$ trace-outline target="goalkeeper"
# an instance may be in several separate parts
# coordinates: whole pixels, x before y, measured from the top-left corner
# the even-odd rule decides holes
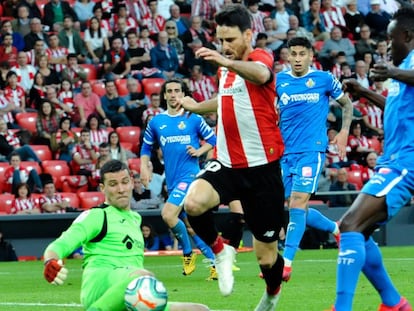
[[[142,275],[151,275],[152,273],[144,269],[143,263],[144,259],[144,243],[142,234],[139,229],[141,224],[141,216],[137,213],[130,210],[130,203],[132,194],[133,184],[130,172],[126,164],[117,160],[111,160],[101,168],[101,182],[100,186],[105,195],[105,204],[98,208],[85,211],[79,215],[68,229],[47,247],[44,253],[45,268],[44,275],[47,281],[56,285],[62,285],[66,279],[68,271],[63,265],[62,260],[82,245],[84,252],[83,272],[81,291],[81,302],[86,310],[115,311],[126,310],[124,299],[125,290],[130,281]],[[209,311],[206,306],[193,303],[174,303],[167,304],[165,311]]]

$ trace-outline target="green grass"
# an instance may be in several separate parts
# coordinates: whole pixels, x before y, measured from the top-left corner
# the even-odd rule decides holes
[[[146,257],[146,267],[154,272],[167,286],[171,301],[192,301],[206,304],[213,310],[253,311],[264,289],[264,281],[258,278],[259,271],[253,253],[240,253],[237,258],[241,271],[235,272],[236,282],[234,292],[230,297],[220,297],[217,282],[207,282],[208,271],[202,262],[202,256],[198,256],[198,269],[190,276],[185,277],[181,275],[181,259],[175,256],[157,257]],[[42,272],[43,267],[41,262],[28,262],[0,263],[0,310],[4,311],[13,310],[29,310],[33,311],[48,310],[82,310],[79,306],[79,297],[81,270],[81,262],[77,260],[67,260],[67,266],[70,270],[68,279],[64,286],[57,287],[49,284],[43,279]],[[294,265],[294,273],[290,282],[284,285],[278,311],[320,311],[328,309],[333,303],[335,295],[335,278],[337,250],[309,250],[298,252]],[[402,294],[414,303],[414,247],[387,247],[382,249],[384,260],[394,282]],[[374,289],[362,275],[359,283],[354,304],[354,311],[371,311],[376,310],[380,300]],[[74,306],[64,306],[60,304],[74,304]],[[33,304],[45,304],[37,306]]]

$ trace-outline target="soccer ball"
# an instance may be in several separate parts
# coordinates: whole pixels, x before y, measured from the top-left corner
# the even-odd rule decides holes
[[[125,296],[125,303],[128,311],[147,311],[151,310],[156,311],[160,311],[164,310],[167,304],[168,296],[167,291],[163,283],[152,276],[142,276],[135,279],[130,282],[126,289]]]

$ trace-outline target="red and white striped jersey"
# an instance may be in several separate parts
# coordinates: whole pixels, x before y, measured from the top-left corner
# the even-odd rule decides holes
[[[42,195],[39,200],[39,207],[42,207],[45,203],[50,204],[59,203],[63,202],[63,199],[61,195],[57,193],[56,193],[51,197],[47,197],[46,195]],[[56,213],[65,213],[65,210],[60,210],[60,209],[55,212]]]
[[[278,160],[282,156],[284,147],[278,124],[278,117],[275,108],[275,83],[274,79],[263,85],[257,85],[250,82],[224,67],[220,67],[218,72],[219,82],[218,109],[217,136],[217,158],[225,167],[240,168],[254,167]],[[248,56],[248,60],[264,65],[271,71],[273,63],[273,57],[263,49],[255,49]]]
[[[59,47],[55,49],[47,48],[45,52],[48,57],[49,60],[55,58],[59,58],[63,56],[65,57],[69,54],[69,50],[65,47]],[[54,64],[52,65],[56,72],[60,72],[67,66],[64,64]]]
[[[14,66],[11,70],[17,73],[17,80],[20,86],[22,86],[26,91],[30,91],[30,89],[32,86],[34,81],[34,77],[37,71],[35,67],[31,65],[27,65],[22,69],[20,65],[16,64],[18,65]]]
[[[12,131],[8,130],[4,133],[0,133],[1,136],[2,134],[5,138],[8,144],[14,148],[15,149],[21,147],[20,142],[18,138]]]
[[[190,79],[190,89],[192,93],[196,93],[200,100],[201,101],[207,100],[212,98],[212,94],[217,93],[217,88],[215,84],[213,82],[211,78],[203,75],[201,79],[199,80]]]
[[[20,86],[19,85],[14,89],[13,90],[10,86],[6,86],[4,90],[4,95],[6,99],[12,103],[14,103],[16,107],[22,107],[21,100],[25,97],[25,93],[24,89]]]
[[[145,18],[146,17],[151,15],[151,13],[148,6],[146,1],[144,0],[136,0],[138,1],[134,1],[132,5],[133,5],[134,13],[130,12],[132,14],[130,15],[135,15],[136,20],[141,20]]]
[[[11,212],[11,214],[16,214],[21,211],[30,210],[32,210],[38,208],[37,202],[32,198],[30,196],[29,198],[23,199],[19,198],[15,198],[12,203]]]
[[[134,18],[130,17],[126,17],[126,26],[127,30],[132,29],[137,30],[139,26],[137,22]],[[112,19],[113,20],[109,23],[114,25],[114,30],[116,31],[120,30],[118,28],[117,21],[118,23],[118,15],[113,15]]]
[[[146,53],[150,53],[150,50],[156,46],[156,43],[152,40],[148,38],[146,39],[142,39],[142,38],[138,40],[138,46],[145,49]]]
[[[104,142],[108,142],[108,131],[105,129],[100,129],[96,130],[90,130],[90,141],[92,145],[99,147],[100,144]]]
[[[73,157],[77,154],[79,154],[82,159],[86,159],[90,160],[92,159],[91,155],[91,151],[86,149],[83,144],[77,144],[73,149],[72,153],[72,157]],[[83,169],[91,171],[95,170],[95,164],[93,163],[89,163],[91,164],[84,164],[79,166],[81,170],[82,169]],[[92,148],[94,148],[95,152],[98,152],[99,150],[97,146],[92,145]]]
[[[160,15],[158,15],[154,18],[153,16],[149,16],[143,19],[142,21],[143,25],[147,26],[150,33],[152,35],[158,34],[159,32],[164,30],[166,22],[166,20]]]
[[[5,94],[0,94],[0,112],[8,106],[10,102],[9,101],[4,95]],[[3,113],[3,117],[2,115],[3,120],[7,123],[14,123],[14,119],[12,113],[13,112],[6,112],[8,113]]]

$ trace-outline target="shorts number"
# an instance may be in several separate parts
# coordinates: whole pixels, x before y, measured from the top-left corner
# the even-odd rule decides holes
[[[216,172],[220,170],[221,169],[221,165],[220,163],[215,161],[212,161],[208,163],[207,164],[197,175],[198,176],[202,175],[204,172],[208,171],[212,172]]]

